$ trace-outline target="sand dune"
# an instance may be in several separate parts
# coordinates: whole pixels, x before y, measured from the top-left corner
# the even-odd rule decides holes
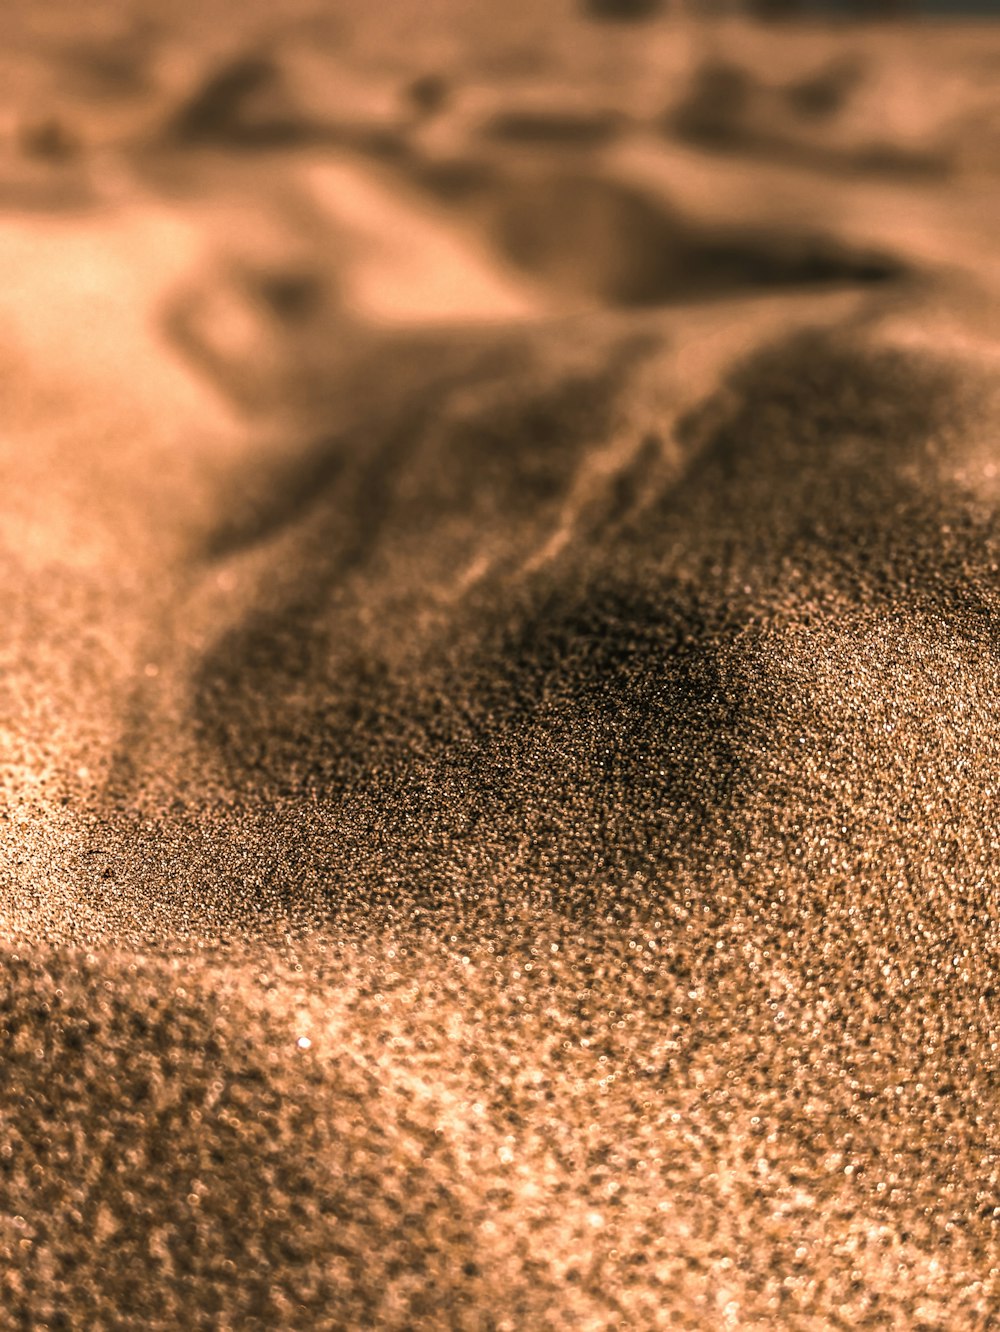
[[[7,594],[0,636],[4,836],[0,862],[0,1326],[66,1328],[988,1328],[1000,1318],[997,964],[998,302],[995,35],[992,31],[622,27],[472,6],[447,31],[422,14],[246,13],[239,33],[211,5],[139,26],[10,11],[11,75],[0,164],[0,550]]]

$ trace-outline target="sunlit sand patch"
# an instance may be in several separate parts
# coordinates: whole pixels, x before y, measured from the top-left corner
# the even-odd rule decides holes
[[[345,164],[323,163],[308,170],[307,179],[318,203],[334,224],[354,238],[352,261],[345,275],[345,303],[355,314],[379,323],[398,324],[526,319],[544,312],[547,305],[531,287],[497,266],[471,239],[430,208],[411,201],[362,169]]]
[[[109,540],[116,547],[135,537],[134,558],[157,536],[139,516],[157,488],[186,487],[199,469],[232,456],[238,442],[231,415],[168,348],[158,328],[158,304],[195,260],[201,243],[196,231],[169,209],[141,205],[73,218],[0,221],[0,308],[17,373],[8,377],[5,443],[20,474],[35,473],[39,485],[19,488],[20,502],[7,506],[5,524],[27,560],[51,558],[75,564],[99,562]],[[93,445],[81,456],[77,438],[81,416],[88,421]],[[98,506],[83,501],[83,489],[98,485]],[[149,469],[157,456],[164,468],[155,479]],[[166,541],[177,540],[161,525]]]

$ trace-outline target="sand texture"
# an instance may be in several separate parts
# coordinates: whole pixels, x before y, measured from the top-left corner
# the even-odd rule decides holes
[[[697,24],[682,13],[607,24],[564,6],[399,3],[391,5],[112,6],[12,5],[0,21],[0,784],[0,1329],[321,1330],[988,1329],[1000,1325],[1000,379],[1000,29],[970,26]]]

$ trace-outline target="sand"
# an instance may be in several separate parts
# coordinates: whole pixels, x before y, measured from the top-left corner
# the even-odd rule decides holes
[[[24,21],[0,206],[2,848],[0,857],[0,1328],[987,1329],[1000,1319],[997,967],[998,599],[998,177],[986,146],[995,130],[995,33],[907,29],[595,28],[561,14],[535,32],[478,12],[445,29],[341,16],[336,39],[285,21],[236,33],[210,8],[138,34],[59,41]],[[701,59],[740,61],[754,94],[737,133],[695,144],[677,111],[698,94]],[[882,109],[880,155],[865,105]]]

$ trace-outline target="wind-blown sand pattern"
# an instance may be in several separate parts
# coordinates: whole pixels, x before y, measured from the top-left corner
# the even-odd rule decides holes
[[[1000,366],[1000,39],[993,28],[699,25],[682,15],[617,26],[538,6],[254,6],[121,14],[14,5],[6,17],[0,191],[0,549],[6,594],[0,630],[0,1327],[68,1329],[987,1329],[1000,1323],[1000,1059],[998,923]]]

